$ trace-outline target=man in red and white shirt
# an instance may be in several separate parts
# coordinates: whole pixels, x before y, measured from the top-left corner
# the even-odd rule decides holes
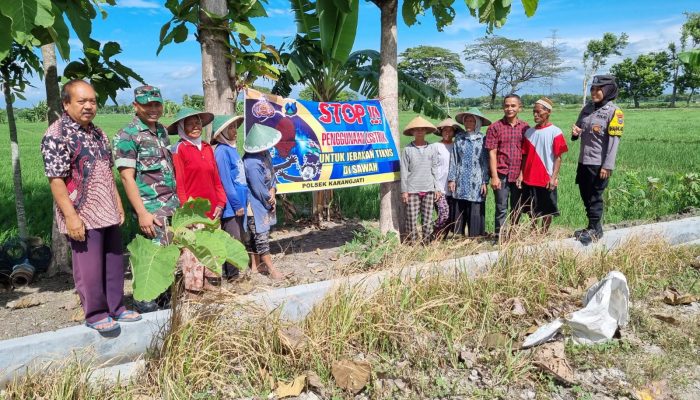
[[[522,146],[523,157],[522,170],[517,180],[518,186],[522,188],[525,207],[533,219],[541,219],[543,231],[547,231],[551,223],[553,216],[558,216],[557,197],[558,176],[562,160],[562,154],[569,151],[561,129],[549,122],[549,118],[553,109],[553,105],[550,99],[544,97],[536,101],[533,110],[533,114],[536,126],[527,130],[524,136]]]

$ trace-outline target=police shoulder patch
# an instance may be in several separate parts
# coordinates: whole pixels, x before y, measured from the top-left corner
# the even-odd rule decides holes
[[[608,134],[612,136],[622,136],[624,127],[624,116],[622,110],[616,109],[610,122],[608,128]]]

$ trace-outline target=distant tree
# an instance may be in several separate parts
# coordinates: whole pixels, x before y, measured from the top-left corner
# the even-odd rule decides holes
[[[443,90],[446,94],[455,95],[460,92],[457,80],[457,75],[466,73],[464,67],[461,61],[458,54],[441,47],[421,45],[416,47],[409,48],[399,55],[400,61],[398,65],[399,70],[420,80],[432,86]]]
[[[539,42],[534,42],[494,36],[479,39],[473,44],[467,45],[464,51],[465,59],[479,63],[487,67],[487,72],[466,75],[467,77],[486,88],[489,94],[491,107],[495,106],[498,94],[513,93],[522,88],[525,83],[546,79],[553,79],[572,68],[562,65],[561,49],[545,46]]]
[[[170,100],[165,100],[163,106],[164,104],[164,115],[170,117],[174,116],[181,109],[180,105]]]
[[[668,53],[664,52],[659,52],[640,55],[634,61],[630,58],[626,58],[622,62],[611,67],[610,71],[616,78],[620,91],[621,98],[633,99],[635,108],[639,108],[639,99],[647,97],[655,97],[661,95],[669,79],[670,73],[670,61]]]
[[[504,79],[507,83],[509,88],[508,93],[514,93],[521,89],[525,83],[542,80],[555,79],[563,73],[574,68],[565,66],[561,57],[562,50],[558,47],[546,46],[539,42],[533,41],[517,41],[517,45],[512,47],[509,56],[508,65],[504,75]]]
[[[192,108],[198,110],[204,110],[205,100],[204,96],[200,95],[188,95],[183,95],[182,106]]]
[[[606,64],[608,58],[612,55],[621,55],[621,51],[628,43],[628,35],[622,32],[619,37],[611,33],[604,33],[602,40],[592,40],[588,42],[586,50],[583,55],[584,74],[583,87],[583,99],[582,104],[585,105],[588,91],[588,83],[593,76]]]
[[[348,90],[344,90],[338,94],[334,100],[337,101],[350,101],[357,100],[358,98],[357,94]],[[307,86],[298,93],[298,99],[302,100],[315,101],[319,101],[314,98],[314,93],[311,87]]]
[[[477,40],[474,44],[467,45],[463,53],[466,60],[476,62],[487,67],[486,72],[468,74],[467,77],[485,88],[490,98],[490,104],[492,108],[496,102],[496,98],[508,85],[504,78],[508,64],[507,60],[513,49],[518,47],[522,41],[509,39],[504,37],[496,36],[488,36]]]

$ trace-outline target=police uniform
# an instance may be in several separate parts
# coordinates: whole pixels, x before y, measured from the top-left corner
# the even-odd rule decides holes
[[[616,157],[624,126],[624,116],[622,111],[612,100],[604,101],[598,105],[591,101],[583,108],[575,125],[582,129],[580,136],[572,136],[572,140],[581,140],[581,144],[576,179],[586,211],[588,220],[588,228],[576,232],[576,237],[584,243],[588,243],[603,236],[602,224],[604,207],[603,202],[603,193],[608,184],[609,179],[601,179],[599,175],[601,169],[614,170]],[[614,77],[607,75],[593,77],[592,86],[614,85]],[[614,90],[615,96],[618,89],[615,85]]]

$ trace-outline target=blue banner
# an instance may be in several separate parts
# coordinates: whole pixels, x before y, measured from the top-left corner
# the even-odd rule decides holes
[[[379,100],[339,102],[316,102],[290,99],[246,89],[245,94],[245,133],[256,123],[272,127],[282,132],[282,139],[271,151],[277,182],[278,193],[289,193],[331,189],[394,181],[399,179],[399,155]]]

